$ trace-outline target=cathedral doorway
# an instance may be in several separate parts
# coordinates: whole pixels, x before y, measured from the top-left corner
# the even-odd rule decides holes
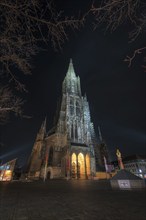
[[[81,153],[79,153],[78,158],[78,178],[85,179],[85,162],[84,155]]]
[[[72,178],[76,178],[76,165],[73,161],[72,166],[72,175],[71,173]]]
[[[86,158],[86,170],[87,178],[91,175],[91,171],[90,162],[90,157],[87,153]]]
[[[49,170],[47,174],[47,179],[50,179],[51,173]]]
[[[80,167],[81,169],[81,165],[78,161],[77,172],[77,177],[79,180],[81,176],[81,172]]]
[[[72,164],[71,169],[71,176],[72,178],[76,178],[77,170],[76,164],[76,160],[77,158],[75,153],[73,153],[72,155],[71,162],[71,166]]]

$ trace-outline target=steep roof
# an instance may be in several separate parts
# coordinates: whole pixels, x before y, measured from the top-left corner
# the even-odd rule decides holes
[[[139,177],[124,169],[122,170],[120,170],[116,175],[111,178],[111,180],[139,180],[143,179]]]
[[[66,76],[67,77],[71,78],[75,78],[76,76],[73,65],[72,59],[70,59],[70,61],[68,69]]]

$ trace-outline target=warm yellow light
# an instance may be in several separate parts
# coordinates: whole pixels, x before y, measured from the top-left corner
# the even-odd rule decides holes
[[[77,173],[77,169],[76,162],[77,158],[75,153],[73,153],[71,158],[72,172],[72,177],[75,178],[76,178]]]
[[[86,165],[87,175],[90,175],[90,158],[88,154],[86,156]]]
[[[78,158],[78,167],[80,175],[80,178],[85,178],[85,166],[84,155],[81,153],[79,153]]]
[[[72,155],[72,164],[74,162],[76,165],[76,154],[74,152]]]
[[[5,175],[9,175],[13,172],[10,170],[6,170],[5,173]]]
[[[12,171],[10,170],[5,170],[2,178],[3,181],[10,181],[12,177]]]

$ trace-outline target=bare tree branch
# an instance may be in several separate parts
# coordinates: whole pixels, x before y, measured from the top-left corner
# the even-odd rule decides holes
[[[7,87],[0,87],[0,123],[4,123],[8,118],[9,117],[9,113],[12,112],[16,114],[14,115],[22,115],[22,111],[21,106],[23,105],[24,101],[13,94],[12,90],[11,90]]]
[[[31,69],[30,62],[31,57],[36,54],[38,50],[37,43],[42,40],[46,42],[50,40],[55,48],[57,47],[61,47],[61,45],[67,37],[66,27],[70,27],[76,30],[84,21],[77,19],[64,17],[61,17],[61,13],[56,12],[50,3],[37,0],[21,0],[17,1],[9,0],[4,0],[0,1],[1,11],[2,29],[0,37],[0,41],[2,48],[0,60],[4,67],[9,66],[9,70],[11,65],[15,65],[19,69],[25,74],[30,72]]]
[[[113,31],[117,29],[120,25],[128,23],[130,26],[128,34],[130,43],[134,42],[137,38],[141,36],[141,34],[146,32],[146,2],[143,0],[103,0],[100,5],[93,4],[90,10],[85,14],[85,19],[89,12],[93,14],[95,18],[94,27],[95,28],[102,24],[105,24],[106,30],[110,30]],[[146,50],[146,46],[142,46],[144,47],[138,49],[133,52],[133,56],[132,57],[128,56],[126,58],[124,61],[128,62],[128,65],[130,68],[132,60],[135,59],[136,55],[140,54],[142,51]]]
[[[1,77],[5,77],[5,82],[2,86],[2,88],[7,88],[1,90],[0,112],[6,111],[6,116],[10,112],[20,112],[19,106],[22,106],[22,102],[13,96],[13,92],[8,90],[9,83],[14,84],[17,89],[22,90],[26,90],[24,85],[20,80],[15,70],[19,69],[22,74],[30,74],[32,66],[30,61],[34,55],[36,55],[39,50],[39,42],[43,42],[47,44],[50,40],[54,48],[60,48],[66,39],[68,39],[67,28],[75,29],[79,29],[91,15],[94,20],[94,28],[97,28],[100,24],[105,24],[106,30],[114,31],[121,25],[128,21],[131,25],[132,29],[129,33],[130,42],[135,41],[140,36],[142,32],[146,31],[146,9],[145,11],[146,4],[144,0],[103,0],[93,4],[91,8],[80,18],[68,17],[63,16],[63,12],[61,11],[57,12],[51,1],[47,0],[43,1],[37,0],[0,0],[1,26],[0,40],[1,48],[0,62],[2,66],[2,70],[0,74]],[[127,56],[125,61],[129,63],[129,67],[137,54],[146,49],[144,47],[135,51],[132,57]],[[10,96],[12,101],[6,102],[6,106],[1,106],[4,93]],[[3,117],[5,114],[3,113],[0,117]]]
[[[134,51],[133,55],[131,57],[129,56],[126,57],[124,61],[127,62],[128,62],[128,67],[130,67],[132,62],[136,56],[136,55],[141,54],[145,49],[146,51],[146,47],[142,47],[144,48],[140,48]]]
[[[100,5],[96,6],[94,3],[89,11],[90,12],[95,16],[95,25],[94,23],[95,28],[99,25],[103,23],[106,24],[106,29],[111,29],[109,30],[114,31],[118,27],[125,22],[129,22],[133,27],[132,33],[131,31],[129,35],[130,39],[131,40],[135,40],[138,35],[143,31],[146,31],[146,14],[145,7],[146,9],[146,4],[144,1],[140,0],[103,0]]]
[[[66,28],[70,28],[77,29],[83,24],[83,21],[78,19],[64,17],[61,12],[57,12],[51,1],[29,0],[0,0],[1,26],[0,41],[1,47],[0,62],[2,66],[2,70],[0,74],[1,77],[5,78],[4,82],[0,91],[0,117],[2,120],[7,117],[10,112],[14,112],[14,113],[19,115],[23,103],[22,100],[14,96],[14,91],[8,89],[9,87],[9,83],[13,84],[15,89],[26,91],[25,85],[21,81],[19,77],[18,79],[17,68],[23,74],[30,74],[32,66],[31,66],[30,62],[33,56],[36,55],[40,48],[39,48],[38,44],[42,41],[46,43],[50,40],[54,48],[61,47],[62,43],[68,38]]]

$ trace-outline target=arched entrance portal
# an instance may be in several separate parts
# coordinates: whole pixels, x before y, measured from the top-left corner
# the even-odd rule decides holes
[[[78,176],[77,174],[78,178],[85,179],[85,164],[84,155],[81,153],[79,153],[78,158],[78,163],[77,172]]]
[[[71,168],[72,166],[71,173],[72,178],[76,178],[77,172],[76,159],[76,155],[74,152],[72,155],[71,162],[71,166],[72,164]]]
[[[85,157],[81,152],[77,155],[74,153],[72,154],[71,159],[71,176],[72,178],[83,179],[90,178],[91,172],[90,160],[90,156],[88,153]]]
[[[90,158],[88,154],[86,156],[86,171],[87,177],[88,179],[91,174],[90,160]]]

